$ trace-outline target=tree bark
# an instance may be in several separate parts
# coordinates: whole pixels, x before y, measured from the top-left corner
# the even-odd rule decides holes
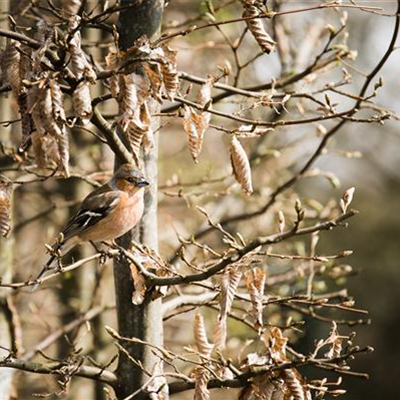
[[[129,264],[125,261],[114,261],[114,275],[119,333],[125,337],[135,337],[159,347],[163,342],[163,330],[161,308],[161,299],[151,300],[151,294],[147,295],[142,305],[132,305],[133,284]],[[133,45],[138,38],[144,35],[150,38],[159,30],[163,11],[163,0],[150,0],[139,2],[135,0],[121,1],[122,6],[131,6],[128,10],[121,12],[118,20],[119,46],[121,50],[125,50]],[[120,352],[117,370],[118,382],[116,393],[118,398],[124,398],[137,391],[151,378],[145,371],[154,376],[162,373],[162,365],[146,345],[121,343],[131,358],[140,362],[142,367],[135,365],[124,352]],[[119,244],[128,249],[131,247],[131,240],[136,240],[150,248],[157,250],[158,245],[157,228],[157,155],[158,149],[157,144],[143,159],[144,172],[151,184],[145,195],[145,210],[139,227],[130,232],[119,240]],[[143,390],[135,399],[145,399],[151,396]],[[154,112],[158,106],[153,105],[150,111]],[[166,390],[164,389],[164,398],[166,398]],[[119,165],[118,159],[115,166]]]

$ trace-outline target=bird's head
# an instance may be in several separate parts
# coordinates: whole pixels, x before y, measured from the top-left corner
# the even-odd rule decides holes
[[[117,171],[111,181],[111,185],[114,186],[119,190],[125,191],[130,194],[133,194],[139,191],[140,189],[149,185],[149,183],[146,179],[143,173],[131,164],[123,164]]]

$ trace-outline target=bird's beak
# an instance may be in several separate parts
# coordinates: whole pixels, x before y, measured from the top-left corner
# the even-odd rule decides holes
[[[145,187],[150,185],[150,184],[146,179],[142,178],[138,181],[137,180],[136,186],[139,187]]]

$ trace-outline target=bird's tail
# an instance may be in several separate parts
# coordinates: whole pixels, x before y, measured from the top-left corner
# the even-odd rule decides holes
[[[60,258],[69,252],[72,248],[76,246],[78,240],[76,237],[70,239],[63,243],[58,243],[52,247],[51,253],[52,253],[50,257],[38,275],[34,280],[38,282],[32,287],[32,291],[34,291],[38,288],[41,283],[41,280],[47,276],[53,274],[57,267]]]

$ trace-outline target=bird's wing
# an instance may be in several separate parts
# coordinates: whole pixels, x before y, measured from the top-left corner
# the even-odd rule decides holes
[[[89,194],[84,200],[79,210],[69,221],[63,231],[64,241],[74,236],[79,235],[85,232],[107,216],[121,200],[122,193],[119,191],[111,191],[107,184],[104,186]]]

